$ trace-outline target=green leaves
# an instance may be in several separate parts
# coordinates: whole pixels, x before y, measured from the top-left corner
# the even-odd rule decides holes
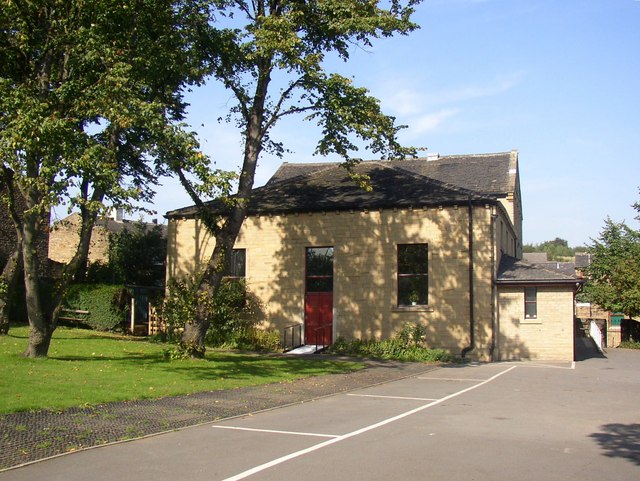
[[[237,101],[230,114],[238,114],[240,128],[244,131],[247,143],[258,142],[261,150],[270,147],[283,152],[282,144],[268,135],[270,130],[282,117],[303,113],[307,120],[316,121],[324,130],[315,152],[320,155],[337,154],[349,162],[363,143],[373,154],[385,157],[402,157],[415,154],[416,148],[403,148],[397,141],[397,134],[404,126],[395,126],[395,118],[382,114],[379,102],[366,89],[352,85],[352,80],[325,71],[323,64],[326,56],[331,55],[347,60],[352,46],[369,47],[376,38],[408,33],[419,27],[409,19],[418,0],[383,2],[365,0],[283,1],[267,2],[262,0],[250,3],[234,2],[237,11],[224,2],[224,12],[234,11],[233,24],[239,25],[243,16],[244,28],[228,28],[216,31],[216,39],[220,41],[215,60],[215,78],[232,91]],[[249,122],[258,122],[257,128],[249,128]],[[272,79],[277,79],[278,87],[271,85]]]
[[[0,9],[0,159],[5,178],[12,178],[10,187],[5,180],[4,187],[22,197],[27,206],[16,229],[19,239],[25,238],[25,278],[33,280],[28,292],[29,319],[42,347],[30,346],[29,353],[46,354],[49,339],[55,327],[52,314],[68,283],[87,255],[91,228],[98,212],[107,205],[130,206],[135,200],[150,200],[159,178],[170,170],[164,162],[171,151],[183,151],[186,134],[173,135],[185,113],[183,89],[189,85],[201,83],[210,70],[212,56],[210,3],[203,0],[51,0],[28,2],[5,0]],[[50,302],[42,304],[37,279],[36,245],[31,245],[39,232],[45,229],[50,206],[63,202],[79,208],[83,219],[81,239],[75,255],[65,269]],[[49,305],[48,313],[40,306]]]
[[[589,280],[585,288],[585,294],[590,301],[599,305],[608,310],[615,312],[622,312],[631,318],[640,314],[640,232],[632,229],[624,223],[616,223],[610,219],[606,219],[604,228],[599,237],[591,247],[592,261],[587,271]]]
[[[372,152],[383,157],[403,158],[416,153],[416,148],[401,146],[396,137],[398,132],[406,126],[395,126],[395,118],[382,113],[379,101],[370,95],[365,88],[353,86],[351,80],[336,74],[327,76],[323,75],[309,76],[307,85],[316,92],[314,110],[306,119],[315,120],[322,128],[323,136],[318,143],[316,153],[322,155],[336,153],[346,160],[350,160],[352,152],[358,151],[358,147],[350,137],[354,136],[365,141]]]

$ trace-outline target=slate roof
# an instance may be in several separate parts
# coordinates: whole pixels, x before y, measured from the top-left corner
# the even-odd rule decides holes
[[[454,186],[488,194],[506,194],[514,189],[515,174],[517,151],[499,153],[443,156],[401,160],[379,161],[366,161],[361,164],[373,162],[404,170]],[[266,185],[297,177],[311,175],[327,169],[335,168],[336,163],[318,163],[298,164],[284,162]]]
[[[548,254],[545,252],[527,252],[523,253],[523,258],[527,261],[531,263],[536,263],[547,262],[548,260]]]
[[[360,162],[354,169],[356,173],[369,175],[373,191],[367,192],[354,182],[340,163],[283,164],[265,186],[254,189],[248,209],[248,214],[277,214],[281,213],[412,207],[447,205],[465,202],[490,202],[515,190],[516,182],[514,151],[505,153],[440,157],[434,160],[420,159]],[[194,217],[197,213],[196,207],[192,206],[168,212],[165,217]],[[214,209],[222,209],[222,204],[214,201],[207,204]]]
[[[507,255],[503,255],[499,267],[496,282],[500,284],[528,284],[532,283],[541,284],[572,284],[582,281],[576,277],[574,268],[570,270],[564,269],[553,269],[550,265],[544,264],[534,264]],[[570,264],[568,263],[551,263],[554,264]]]

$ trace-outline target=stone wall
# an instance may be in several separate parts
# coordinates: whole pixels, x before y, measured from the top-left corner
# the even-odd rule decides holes
[[[235,247],[246,249],[247,263],[246,275],[249,288],[263,301],[265,316],[264,327],[280,330],[286,326],[304,322],[304,280],[306,247],[334,246],[334,339],[340,336],[350,339],[388,338],[400,330],[406,322],[418,322],[427,329],[427,343],[433,347],[444,347],[456,355],[470,343],[469,326],[470,314],[468,228],[469,219],[467,206],[406,210],[358,211],[251,217],[246,220]],[[474,207],[474,312],[476,324],[476,348],[469,356],[487,360],[491,341],[491,207]],[[168,235],[168,278],[185,276],[200,271],[214,247],[212,240],[201,223],[194,220],[170,220]],[[427,306],[397,307],[397,245],[405,243],[427,243],[429,247],[429,301]],[[513,239],[504,237],[505,246],[496,245],[496,251],[513,245]]]
[[[77,212],[55,223],[51,230],[49,242],[49,258],[53,261],[63,264],[67,263],[72,259],[76,252],[79,241],[79,236],[81,224],[81,217]],[[108,263],[110,233],[119,233],[126,229],[133,230],[137,222],[119,217],[118,221],[111,218],[101,218],[97,219],[92,232],[88,258],[89,264],[97,262]],[[156,223],[146,223],[147,228],[156,227]],[[166,235],[166,226],[159,226]]]
[[[527,359],[538,359],[568,361],[573,361],[573,339],[574,335],[573,310],[573,290],[571,286],[556,287],[550,286],[537,286],[537,317],[533,319],[526,319],[524,312],[524,286],[498,286],[498,321],[500,336],[498,360]]]
[[[49,246],[49,258],[53,261],[63,264],[67,264],[72,259],[76,252],[79,241],[79,235],[81,223],[81,218],[79,214],[75,213],[62,220],[55,223],[51,230]],[[97,225],[93,228],[89,252],[89,262],[108,262],[109,233],[107,229],[104,225]]]
[[[0,271],[6,264],[7,260],[14,250],[17,242],[15,227],[5,204],[0,202]],[[47,276],[49,272],[47,256],[49,237],[49,214],[43,215],[43,229],[37,240],[37,247],[39,255],[40,271],[42,276]],[[18,195],[17,204],[18,213],[22,213],[26,207],[23,197]],[[0,185],[0,196],[4,195],[4,190]]]

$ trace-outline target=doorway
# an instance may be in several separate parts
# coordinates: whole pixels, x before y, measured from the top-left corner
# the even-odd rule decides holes
[[[333,267],[334,247],[308,247],[306,251],[305,288],[305,344],[329,346],[332,342],[333,324]]]

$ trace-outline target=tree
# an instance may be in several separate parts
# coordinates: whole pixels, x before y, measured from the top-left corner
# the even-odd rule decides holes
[[[22,256],[30,333],[26,355],[31,357],[46,356],[66,288],[78,269],[86,263],[92,227],[98,214],[108,201],[115,206],[129,205],[132,200],[151,199],[153,184],[167,171],[161,161],[177,140],[186,136],[176,123],[182,119],[185,106],[182,97],[183,86],[201,81],[205,75],[211,35],[209,5],[198,0],[135,0],[111,1],[47,0],[32,2],[4,1],[0,13],[0,181],[9,194],[2,198],[14,224]],[[80,240],[76,253],[50,295],[45,295],[39,278],[37,239],[43,229],[43,219],[52,205],[65,202],[78,208],[82,217]],[[25,198],[26,208],[20,213],[16,201],[19,195]]]
[[[586,272],[589,280],[585,287],[585,293],[588,300],[608,310],[615,312],[623,312],[627,317],[631,318],[640,314],[640,232],[632,229],[623,222],[618,223],[606,218],[604,229],[590,248],[592,255],[592,261]]]
[[[378,100],[343,76],[325,71],[325,61],[332,56],[347,61],[351,46],[369,47],[375,38],[409,33],[418,27],[411,20],[414,6],[421,0],[393,0],[389,2],[357,0],[292,1],[288,0],[216,1],[219,17],[234,25],[214,32],[219,49],[214,61],[213,80],[219,82],[231,92],[235,103],[230,109],[229,118],[234,119],[242,133],[244,144],[243,162],[238,176],[234,195],[223,199],[223,208],[214,216],[200,196],[212,184],[224,193],[228,188],[233,175],[196,169],[204,183],[197,186],[184,175],[183,168],[198,155],[196,151],[188,158],[174,159],[174,169],[199,210],[199,216],[215,239],[215,247],[198,284],[198,297],[214,298],[222,280],[226,252],[231,250],[247,213],[247,206],[251,196],[258,157],[266,150],[282,156],[286,147],[270,136],[273,127],[280,119],[297,114],[305,114],[307,120],[316,122],[323,130],[315,151],[319,155],[337,154],[342,158],[348,170],[358,161],[354,154],[358,149],[355,138],[363,141],[374,154],[384,157],[402,158],[415,153],[415,149],[402,147],[397,140],[397,133],[402,127],[395,125],[395,118],[382,114]],[[196,357],[204,354],[204,337],[209,325],[205,301],[196,309],[195,318],[185,326],[182,345]],[[366,180],[353,175],[366,188]]]
[[[569,248],[568,241],[557,237],[553,240],[543,242],[539,244],[525,244],[523,247],[523,252],[546,252],[549,260],[557,261],[564,260],[568,258],[573,258],[578,249],[570,247]]]
[[[144,286],[163,285],[164,281],[164,262],[166,258],[166,241],[160,226],[148,226],[141,222],[133,224],[133,229],[125,228],[122,232],[109,234],[109,266],[112,271],[117,282]]]
[[[19,278],[21,258],[21,246],[18,244],[7,260],[0,275],[0,335],[6,335],[9,331],[9,319],[10,301],[14,294]]]

